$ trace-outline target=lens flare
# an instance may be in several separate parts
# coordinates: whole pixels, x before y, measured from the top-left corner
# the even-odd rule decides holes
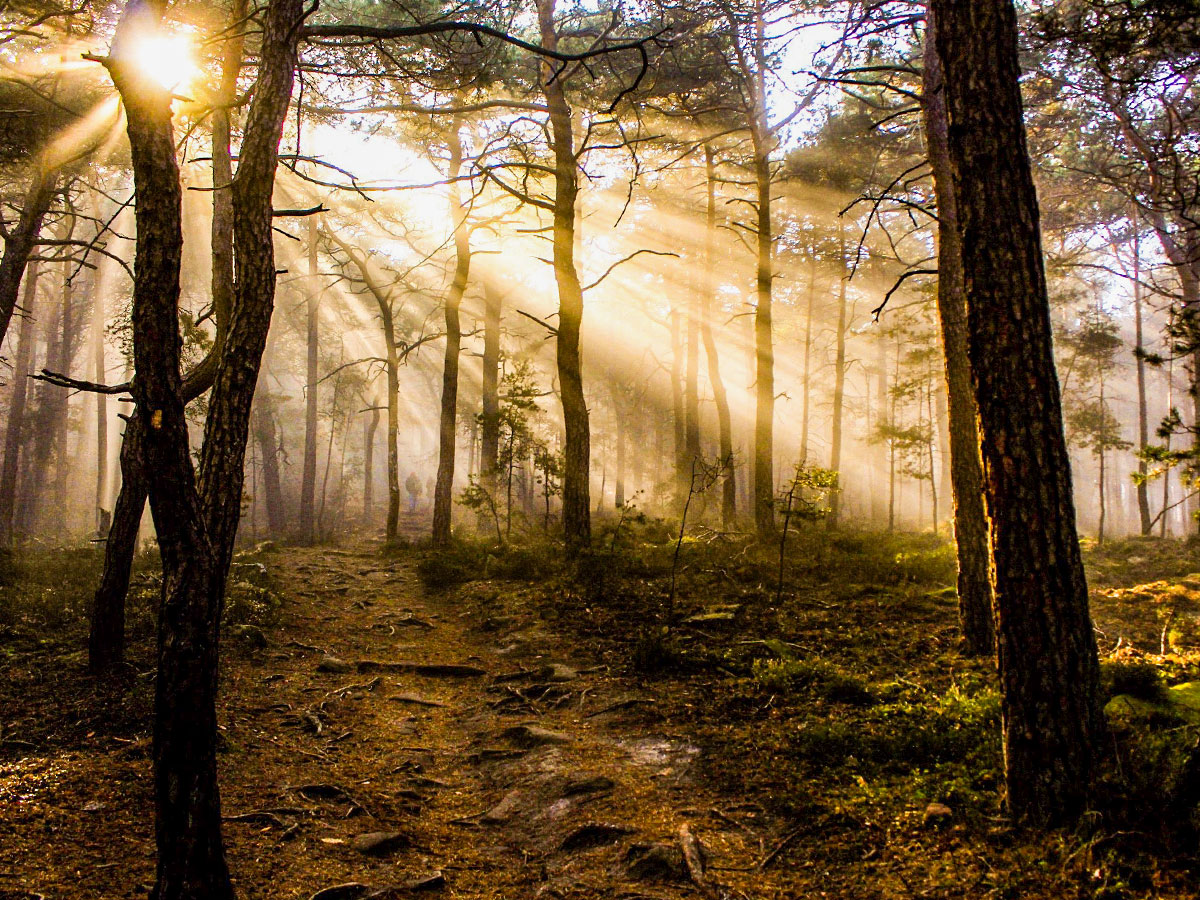
[[[139,69],[165,89],[176,91],[194,79],[198,71],[192,55],[192,48],[187,38],[179,35],[154,35],[144,37],[137,42],[134,55]]]

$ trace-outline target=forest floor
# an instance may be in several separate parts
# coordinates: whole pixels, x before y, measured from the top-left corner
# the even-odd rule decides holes
[[[473,545],[442,556],[364,541],[333,547],[266,547],[240,555],[234,574],[222,672],[220,765],[229,859],[240,897],[336,900],[358,897],[603,898],[1196,897],[1195,841],[1161,825],[1175,773],[1200,724],[1158,703],[1152,715],[1114,726],[1115,754],[1097,813],[1079,829],[1038,834],[1015,829],[1002,813],[997,698],[990,666],[957,653],[950,550],[939,540],[865,535],[815,539],[790,558],[783,592],[771,582],[771,554],[695,542],[686,547],[675,597],[667,584],[673,546],[660,538],[568,568],[548,546],[492,553]],[[152,575],[142,573],[132,600],[130,664],[118,679],[98,683],[86,674],[81,625],[95,565],[66,566],[51,557],[26,566],[6,587],[9,612],[0,627],[0,899],[144,897],[154,877],[149,722],[152,689]],[[1200,557],[1184,544],[1133,541],[1091,556],[1093,601],[1111,693],[1153,695],[1167,684],[1195,680]],[[702,866],[682,852],[700,846]]]

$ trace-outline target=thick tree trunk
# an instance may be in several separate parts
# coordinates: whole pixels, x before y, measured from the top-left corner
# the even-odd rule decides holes
[[[990,532],[1008,805],[1016,819],[1040,824],[1071,820],[1086,809],[1105,726],[1098,700],[1098,658],[1076,528],[1069,462],[1053,358],[1050,318],[1041,247],[1038,207],[1026,145],[1019,81],[1016,14],[1011,0],[979,0],[971,4],[930,0],[937,21],[936,50],[943,64],[952,180],[959,222],[969,338],[969,357],[978,411],[984,489]]]
[[[933,172],[939,219],[938,284],[937,303],[945,369],[950,445],[951,481],[958,568],[957,581],[960,629],[966,653],[973,655],[991,654],[994,644],[992,593],[989,577],[988,526],[984,510],[982,474],[975,403],[968,354],[968,336],[961,249],[948,143],[948,122],[940,58],[935,50],[936,16],[932,11],[928,17],[924,67],[924,125],[927,147]]]
[[[543,89],[549,111],[552,149],[555,157],[555,194],[553,206],[553,263],[559,299],[559,316],[557,338],[557,365],[565,431],[562,501],[564,535],[570,554],[590,544],[590,436],[589,415],[583,388],[580,333],[583,313],[583,294],[575,263],[576,202],[578,194],[578,164],[575,154],[570,110],[561,80],[555,76],[556,66],[542,62]],[[557,50],[558,37],[554,20],[556,0],[538,0],[539,24],[543,48]]]
[[[145,422],[142,449],[163,566],[163,592],[159,629],[154,731],[154,760],[158,870],[153,899],[234,897],[224,857],[216,769],[216,718],[217,626],[221,597],[212,580],[214,559],[190,457],[179,364],[181,348],[178,314],[180,260],[182,256],[181,193],[168,92],[150,83],[130,58],[133,33],[156,28],[162,13],[161,3],[128,3],[113,43],[109,67],[126,109],[135,185],[137,236],[132,320],[137,417]]]
[[[445,547],[450,543],[451,535],[456,446],[458,382],[461,345],[460,306],[467,286],[471,260],[470,240],[466,208],[463,203],[459,181],[463,162],[463,151],[460,119],[454,117],[449,136],[450,162],[448,192],[455,250],[455,271],[445,302],[444,317],[446,329],[446,341],[443,371],[439,435],[439,461],[433,499],[432,545],[436,547]]]
[[[716,196],[716,163],[714,147],[705,144],[706,186],[706,212],[704,262],[705,282],[701,297],[701,335],[705,350],[708,379],[713,393],[718,423],[718,442],[722,475],[722,526],[727,529],[734,528],[736,517],[736,479],[730,411],[726,389],[720,372],[719,356],[712,325],[712,309],[715,290],[714,276],[717,217]]]
[[[234,30],[224,46],[220,89],[213,111],[213,193],[211,289],[215,330],[213,345],[204,359],[190,372],[182,387],[185,405],[210,389],[223,353],[232,310],[234,279],[231,129],[230,106],[234,103],[243,50],[246,0],[236,0],[230,14]],[[125,605],[140,525],[147,498],[147,476],[142,470],[141,448],[143,424],[134,416],[128,421],[120,457],[122,478],[105,547],[105,567],[93,603],[89,640],[89,666],[94,673],[101,673],[123,658]],[[281,498],[276,509],[282,510]]]
[[[23,314],[18,338],[19,342],[13,372],[13,391],[6,425],[3,463],[0,469],[0,547],[11,548],[15,542],[15,505],[29,382],[33,362],[34,320],[33,312],[35,304],[39,271],[38,261],[30,261],[25,271],[24,289],[22,306]]]

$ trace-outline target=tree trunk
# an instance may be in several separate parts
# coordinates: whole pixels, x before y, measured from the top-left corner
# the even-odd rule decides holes
[[[845,387],[846,355],[847,287],[849,276],[846,259],[844,221],[839,217],[839,258],[841,271],[838,305],[838,317],[836,333],[835,376],[833,400],[830,469],[837,473],[838,489],[830,493],[827,525],[835,530],[838,526],[842,479],[840,475]]]
[[[184,402],[189,403],[211,388],[223,352],[231,314],[234,284],[231,128],[229,108],[234,103],[243,50],[246,0],[236,0],[231,11],[232,32],[226,42],[222,58],[221,85],[213,110],[213,212],[211,233],[212,255],[211,284],[215,332],[213,344],[205,358],[190,372],[183,386]],[[134,414],[127,423],[120,458],[122,478],[105,547],[105,567],[94,599],[89,640],[89,666],[97,674],[123,659],[124,641],[123,629],[124,609],[140,526],[147,498],[147,476],[142,470],[143,425]],[[281,494],[277,508],[282,511]]]
[[[108,396],[98,392],[95,397],[96,476],[94,508],[97,538],[105,534],[109,517],[105,505],[108,487]],[[106,312],[103,292],[98,283],[94,288],[91,335],[94,380],[98,383],[104,383],[106,379],[105,350],[105,336]]]
[[[704,263],[705,283],[701,298],[701,335],[706,355],[707,371],[717,413],[720,462],[722,469],[722,526],[727,529],[734,528],[736,517],[736,479],[730,411],[726,389],[720,372],[719,357],[712,326],[712,308],[715,289],[714,278],[717,217],[716,198],[716,165],[714,148],[706,143],[705,149],[706,183],[706,213]]]
[[[775,533],[773,464],[774,364],[772,329],[772,285],[773,275],[771,213],[771,184],[769,154],[764,142],[769,139],[762,135],[756,137],[754,167],[757,189],[757,304],[754,322],[756,374],[756,399],[753,478],[754,515],[757,534],[761,540],[773,540]]]
[[[279,463],[279,436],[276,429],[273,405],[264,378],[260,378],[253,414],[253,429],[262,463],[262,480],[268,531],[272,538],[282,534],[286,526],[286,521]]]
[[[93,600],[89,634],[89,669],[94,674],[102,674],[124,660],[125,607],[132,565],[136,552],[137,538],[147,498],[147,486],[142,457],[143,422],[136,414],[127,420],[120,456],[121,482],[105,544],[105,562],[101,580]]]
[[[989,570],[988,526],[984,511],[982,474],[975,403],[968,354],[968,335],[961,249],[948,143],[948,123],[940,57],[936,51],[936,15],[932,11],[928,17],[924,67],[924,126],[929,157],[933,171],[939,219],[939,240],[937,305],[944,359],[950,440],[951,481],[958,568],[957,583],[960,628],[965,652],[972,655],[990,654],[994,646],[993,606]]]
[[[15,542],[15,504],[23,433],[28,393],[29,375],[32,371],[34,332],[34,311],[39,271],[38,261],[30,261],[25,271],[23,302],[23,314],[18,338],[19,342],[13,372],[13,392],[6,426],[3,464],[0,468],[0,547],[11,548]]]
[[[454,275],[445,302],[446,342],[442,386],[439,437],[439,461],[433,499],[432,546],[447,547],[451,538],[456,441],[458,381],[461,344],[460,307],[467,285],[471,261],[470,238],[467,222],[467,210],[463,203],[459,182],[463,161],[463,149],[460,131],[461,121],[455,116],[449,135],[450,162],[448,191],[456,261]]]
[[[181,347],[178,313],[180,260],[182,256],[181,191],[168,92],[143,77],[126,46],[141,29],[156,29],[162,14],[161,3],[128,3],[114,38],[108,66],[125,106],[137,198],[136,217],[137,232],[132,320],[135,376],[133,389],[138,419],[144,421],[142,452],[163,565],[163,592],[159,626],[154,731],[154,768],[158,865],[153,900],[234,897],[223,852],[216,768],[216,716],[217,626],[221,596],[213,587],[214,553],[205,525],[190,455],[179,366]]]
[[[44,218],[52,201],[56,189],[57,171],[46,171],[39,165],[35,165],[31,184],[26,193],[17,223],[3,238],[4,251],[0,261],[0,345],[4,341],[17,303],[23,276],[38,239]]]
[[[364,528],[369,530],[373,527],[375,502],[374,495],[375,470],[374,451],[377,431],[380,420],[380,412],[378,406],[373,406],[370,411],[371,415],[364,425],[364,466],[363,509],[362,520]]]
[[[484,280],[484,350],[483,354],[480,470],[486,487],[494,497],[496,482],[496,467],[498,462],[500,414],[499,399],[500,332],[503,296],[491,278]]]
[[[671,389],[675,481],[674,490],[674,500],[677,511],[681,510],[690,490],[692,466],[687,451],[687,430],[686,426],[683,378],[685,363],[685,343],[678,310],[672,309],[669,316],[672,361],[670,373]]]
[[[543,89],[549,110],[552,149],[555,157],[555,194],[553,206],[553,263],[559,299],[559,318],[556,345],[559,383],[565,430],[562,506],[564,534],[569,552],[574,553],[590,544],[590,437],[589,416],[583,389],[580,334],[583,312],[583,296],[575,261],[576,201],[578,194],[578,176],[571,119],[572,115],[561,79],[555,76],[556,65],[542,61]],[[558,37],[554,20],[555,0],[538,0],[539,24],[543,48],[557,50]]]
[[[311,281],[306,306],[306,377],[305,396],[306,400],[305,435],[299,514],[299,537],[302,542],[310,544],[315,541],[315,505],[317,465],[318,399],[319,364],[319,314],[320,296],[317,261],[317,218],[312,216],[309,220],[308,251],[308,271]]]
[[[1039,213],[1026,144],[1019,80],[1016,14],[1011,0],[980,0],[971,4],[930,0],[937,20],[936,49],[943,64],[952,180],[958,217],[967,311],[970,368],[977,402],[986,508],[989,517],[1008,805],[1015,819],[1040,824],[1074,820],[1087,806],[1104,725],[1098,698],[1098,658],[1076,528],[1070,471],[1052,350],[1051,327],[1041,248]]]

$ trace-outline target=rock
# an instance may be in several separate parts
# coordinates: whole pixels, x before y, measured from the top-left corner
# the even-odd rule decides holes
[[[255,648],[265,648],[267,645],[267,640],[265,635],[261,628],[250,624],[232,625],[229,630],[231,635],[236,638]]]
[[[384,856],[396,851],[410,846],[411,842],[407,836],[398,832],[370,832],[356,836],[351,842],[351,847],[362,854],[374,856]]]
[[[923,815],[923,824],[938,827],[946,823],[953,817],[953,810],[948,806],[939,802],[930,802],[926,808]]]
[[[630,847],[624,858],[624,868],[626,876],[633,880],[652,881],[682,880],[686,878],[683,855],[676,846],[660,843],[638,844]]]
[[[430,699],[414,694],[404,693],[387,698],[393,701],[401,703],[424,707],[439,708],[445,708],[447,704],[434,700]]]
[[[404,884],[403,889],[411,893],[426,891],[437,890],[446,886],[446,879],[442,871],[438,870],[420,877]]]
[[[310,900],[356,900],[365,896],[371,890],[366,884],[350,882],[323,889],[313,894]]]
[[[598,823],[590,823],[579,827],[566,836],[560,845],[560,850],[569,852],[590,849],[615,843],[627,836],[636,833],[636,829],[626,826]]]
[[[325,656],[318,664],[317,671],[322,672],[338,674],[342,674],[351,672],[353,668],[349,662],[332,656]]]
[[[737,607],[725,606],[692,615],[682,621],[684,625],[712,625],[733,623],[737,613]]]
[[[517,811],[521,803],[522,795],[519,790],[512,790],[504,798],[481,817],[480,821],[485,824],[502,824],[508,821]]]
[[[590,777],[573,779],[567,782],[561,794],[563,798],[584,794],[608,792],[615,788],[615,782],[607,776],[599,775]]]
[[[1105,707],[1105,713],[1113,722],[1129,724],[1155,718],[1176,720],[1191,724],[1200,724],[1200,680],[1176,685],[1164,690],[1160,699],[1151,700],[1124,694],[1113,697]]]
[[[578,672],[571,667],[564,664],[554,663],[543,668],[539,676],[547,681],[554,682],[565,682],[575,680],[578,676]]]
[[[541,746],[564,744],[569,743],[573,740],[571,736],[557,732],[553,732],[536,725],[518,725],[506,729],[500,736],[520,747],[528,749]]]

